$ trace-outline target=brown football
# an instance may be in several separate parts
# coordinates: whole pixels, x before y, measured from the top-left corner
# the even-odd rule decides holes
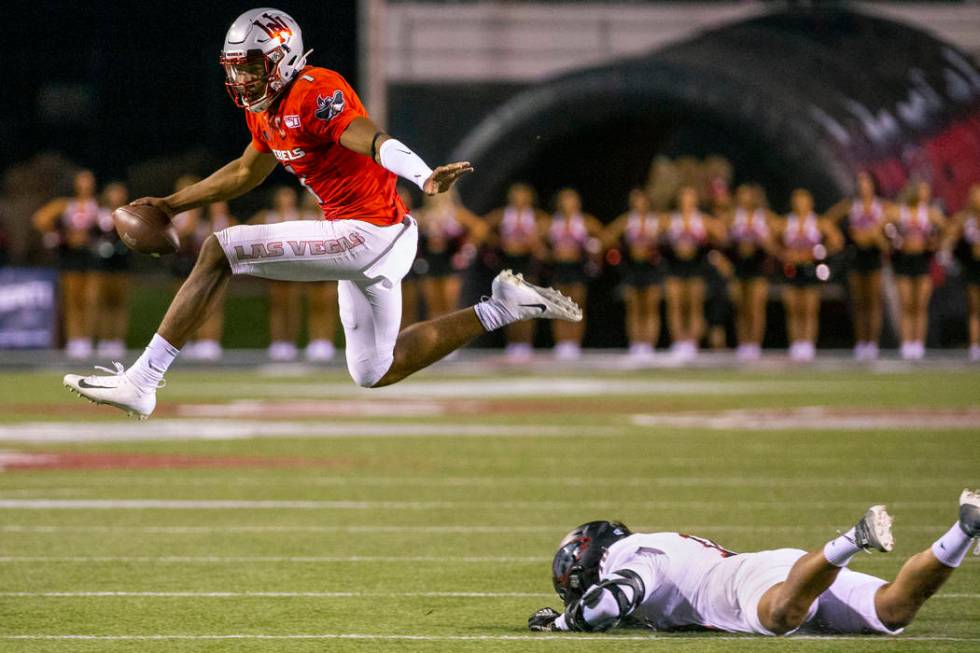
[[[116,231],[123,242],[132,250],[151,255],[171,254],[179,250],[179,236],[168,215],[160,209],[150,205],[130,205],[122,206],[113,211],[112,216]]]

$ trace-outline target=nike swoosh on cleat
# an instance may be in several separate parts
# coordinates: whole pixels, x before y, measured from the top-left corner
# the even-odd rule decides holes
[[[519,306],[526,307],[538,308],[542,313],[546,311],[547,307],[543,304],[539,303],[535,303],[531,304],[519,304]]]
[[[78,381],[78,386],[83,388],[90,389],[112,389],[112,386],[94,385],[90,384],[83,379]]]

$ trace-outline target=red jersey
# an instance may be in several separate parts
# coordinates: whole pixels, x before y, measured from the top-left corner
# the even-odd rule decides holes
[[[395,190],[397,176],[366,157],[340,145],[340,137],[354,119],[368,114],[355,92],[342,76],[332,70],[308,66],[300,71],[281,97],[267,110],[259,113],[246,111],[246,120],[252,136],[252,147],[260,152],[273,154],[287,171],[297,176],[301,184],[317,198],[324,218],[328,220],[354,219],[384,226],[400,223],[408,211]]]

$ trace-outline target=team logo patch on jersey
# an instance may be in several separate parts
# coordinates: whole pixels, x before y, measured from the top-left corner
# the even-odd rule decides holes
[[[328,121],[343,111],[345,107],[345,101],[342,91],[338,89],[334,91],[333,95],[328,97],[322,96],[317,96],[317,108],[314,115],[320,120]]]
[[[284,123],[287,128],[296,129],[301,126],[300,117],[299,115],[286,115],[284,118]]]

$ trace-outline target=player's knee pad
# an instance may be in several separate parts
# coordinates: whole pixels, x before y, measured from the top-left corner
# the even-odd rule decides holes
[[[390,368],[394,358],[390,354],[386,357],[370,356],[356,359],[352,358],[348,360],[348,368],[351,376],[357,385],[367,388],[375,387],[377,384],[385,375]]]

